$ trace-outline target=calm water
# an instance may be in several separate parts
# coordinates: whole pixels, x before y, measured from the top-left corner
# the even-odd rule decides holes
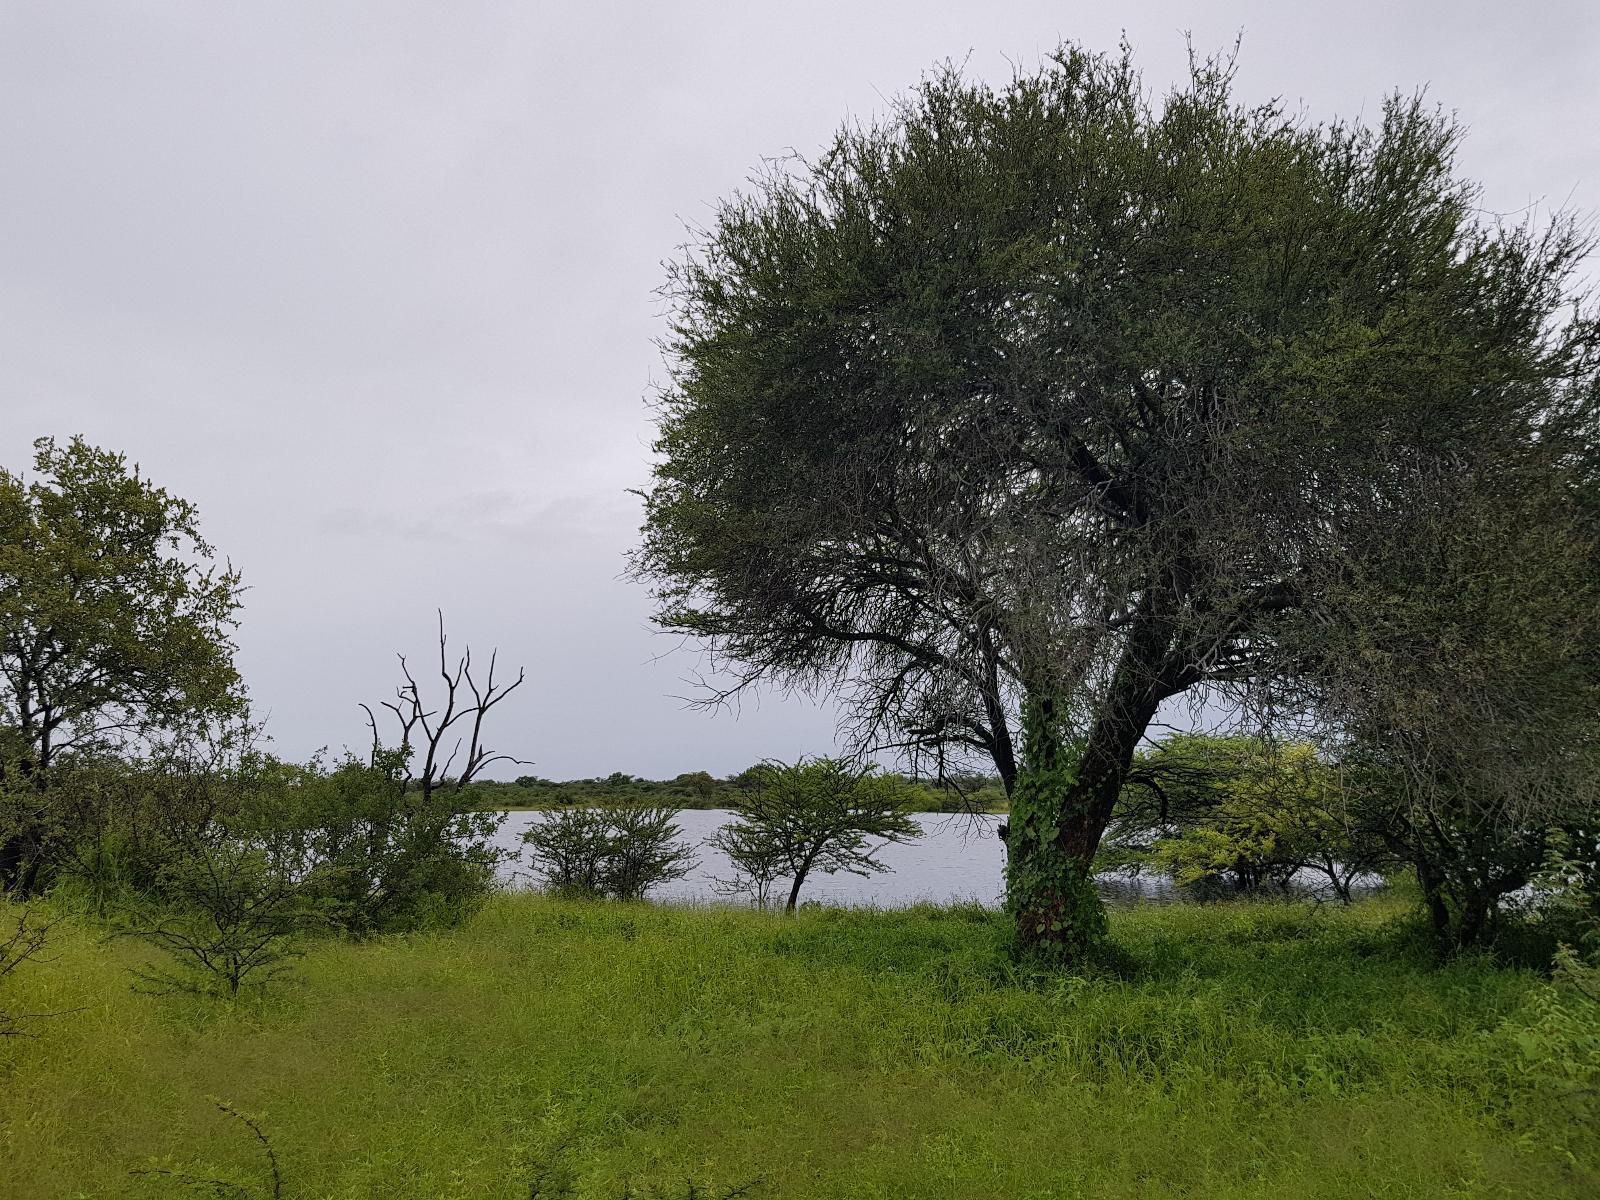
[[[923,828],[923,836],[914,842],[888,845],[878,856],[891,870],[868,877],[814,874],[807,879],[800,898],[835,905],[903,906],[921,901],[944,903],[972,901],[991,906],[999,905],[1005,851],[994,830],[1004,817],[943,814],[914,814],[913,819]],[[733,878],[734,872],[725,855],[700,844],[733,818],[727,810],[684,810],[677,815],[684,839],[698,846],[699,865],[689,876],[652,890],[653,899],[711,901],[724,899],[712,889],[713,878]],[[1117,877],[1101,879],[1102,892],[1112,901],[1170,900],[1174,890],[1166,879],[1127,880]],[[495,838],[501,848],[516,854],[522,849],[521,834],[543,813],[511,812]],[[529,883],[527,865],[519,856],[504,868],[508,881]]]

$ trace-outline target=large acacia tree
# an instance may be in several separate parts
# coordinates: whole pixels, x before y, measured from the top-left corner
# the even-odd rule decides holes
[[[1565,458],[1554,442],[1594,407],[1595,324],[1567,310],[1568,280],[1585,247],[1571,222],[1507,228],[1479,219],[1475,189],[1452,173],[1459,128],[1418,100],[1392,99],[1377,126],[1310,123],[1232,99],[1230,63],[1196,60],[1185,83],[1153,102],[1129,60],[1069,48],[996,90],[947,69],[930,77],[878,124],[845,127],[818,159],[782,161],[726,202],[671,268],[670,382],[661,396],[659,454],[637,569],[656,583],[661,625],[705,640],[743,686],[768,681],[843,694],[864,740],[989,757],[1012,795],[1007,896],[1024,943],[1068,952],[1096,936],[1102,921],[1088,871],[1136,748],[1162,703],[1191,689],[1223,689],[1261,713],[1314,700],[1325,653],[1319,630],[1360,621],[1362,564],[1382,562],[1384,514],[1434,502],[1436,478],[1540,476]]]

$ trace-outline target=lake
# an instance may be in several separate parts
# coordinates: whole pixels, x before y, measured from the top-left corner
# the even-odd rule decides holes
[[[912,814],[924,835],[914,842],[888,845],[878,856],[891,870],[871,876],[813,874],[806,882],[799,898],[831,905],[897,907],[920,902],[972,902],[998,907],[1003,886],[1004,846],[994,832],[1004,816],[924,813]],[[677,818],[685,839],[698,847],[699,865],[689,876],[651,890],[652,900],[717,901],[726,899],[713,891],[712,880],[735,875],[725,855],[701,844],[734,817],[728,810],[683,810]],[[1109,902],[1170,901],[1175,891],[1166,878],[1128,879],[1119,876],[1100,879],[1101,892]],[[520,858],[522,832],[545,814],[519,810],[508,814],[496,838],[496,845],[519,856],[505,865],[504,876],[509,883],[528,884],[527,864]]]

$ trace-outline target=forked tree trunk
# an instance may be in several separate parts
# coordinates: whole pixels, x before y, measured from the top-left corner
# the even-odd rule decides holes
[[[1136,669],[1142,664],[1130,654],[1114,682],[1109,700],[1079,753],[1063,742],[1056,700],[1050,694],[1030,695],[1022,705],[1023,761],[1012,797],[1007,841],[1006,904],[1015,921],[1018,944],[1023,953],[1058,962],[1078,960],[1106,936],[1107,919],[1093,879],[1093,860],[1112,815],[1135,750],[1162,700],[1189,682],[1183,676],[1166,677]]]

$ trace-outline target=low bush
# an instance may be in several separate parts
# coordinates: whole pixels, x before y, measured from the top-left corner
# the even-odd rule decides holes
[[[522,835],[532,869],[548,891],[569,896],[608,897],[621,900],[641,900],[652,888],[687,875],[696,865],[691,849],[682,842],[675,809],[640,803],[622,803],[599,808],[571,809],[545,814]]]
[[[474,911],[496,888],[496,869],[503,856],[492,840],[504,816],[474,809],[460,790],[407,788],[401,758],[392,752],[382,752],[371,763],[348,757],[328,770],[319,761],[293,771],[253,810],[247,836],[279,839],[293,844],[307,897],[331,927],[356,938],[456,924]]]
[[[122,935],[135,937],[167,953],[170,966],[132,968],[142,990],[160,994],[178,991],[238,996],[247,985],[259,990],[283,976],[300,952],[295,943],[300,935],[322,925],[315,903],[289,864],[266,849],[225,836],[192,844],[163,868],[161,880],[162,907],[135,911]]]

